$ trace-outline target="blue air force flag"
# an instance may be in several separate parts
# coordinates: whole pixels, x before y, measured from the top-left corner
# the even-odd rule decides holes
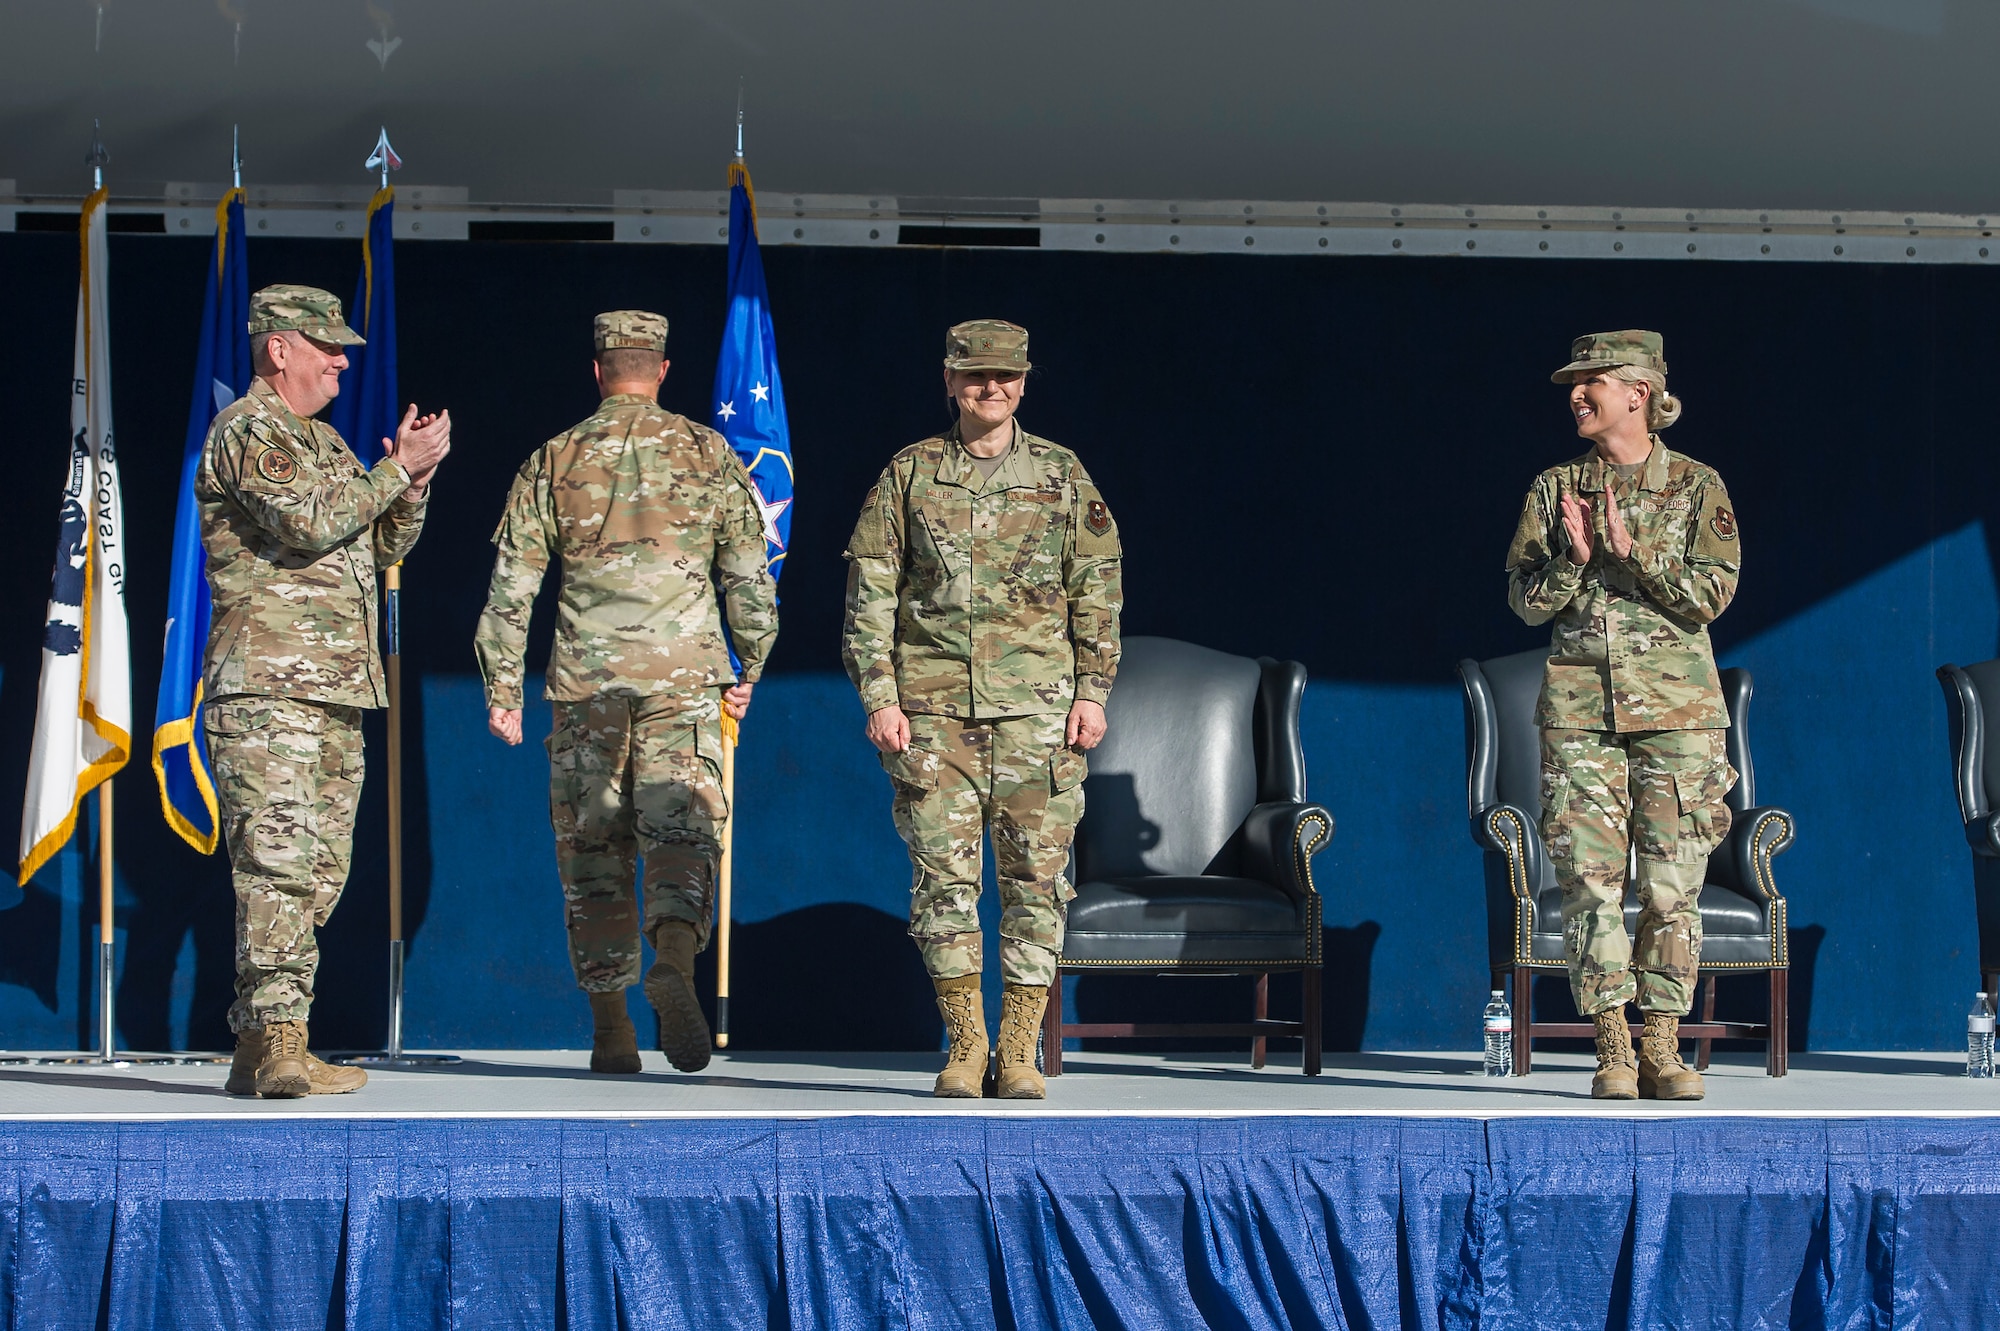
[[[749,471],[764,522],[768,564],[774,578],[781,574],[788,545],[794,490],[791,450],[768,297],[755,228],[754,197],[747,168],[738,160],[729,167],[731,209],[729,229],[728,312],[715,381],[712,425],[728,440]]]
[[[353,302],[347,311],[349,323],[366,339],[366,343],[345,348],[350,364],[342,379],[341,391],[332,404],[329,420],[366,468],[382,458],[384,438],[394,439],[400,419],[393,255],[393,187],[385,186],[372,197],[363,244],[363,267]]]
[[[181,837],[203,854],[214,853],[218,838],[218,814],[201,717],[203,668],[212,612],[195,486],[207,432],[216,414],[247,392],[252,373],[248,332],[248,292],[243,190],[227,191],[216,210],[216,241],[212,266],[207,273],[193,394],[185,437],[171,555],[164,653],[152,744],[152,761],[166,820]]]
[[[18,880],[25,883],[72,835],[81,798],[124,766],[130,754],[131,699],[127,626],[123,601],[126,554],[112,424],[106,310],[105,188],[99,188],[84,202],[81,221],[82,258],[73,373],[68,473],[60,511],[60,533],[44,633],[38,703],[24,806]]]

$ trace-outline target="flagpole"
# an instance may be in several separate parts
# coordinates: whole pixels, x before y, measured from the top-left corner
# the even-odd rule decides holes
[[[97,1062],[115,1063],[115,943],[114,938],[115,880],[112,778],[107,776],[98,787],[98,831],[97,862],[99,885],[99,1042]],[[93,192],[103,190],[103,168],[109,159],[101,140],[100,123],[94,119],[91,150],[85,161],[93,170]],[[101,44],[102,5],[98,9],[98,36]],[[95,577],[94,566],[87,576]]]
[[[100,932],[99,965],[99,1060],[106,1063],[115,1062],[114,903],[115,866],[114,861],[113,780],[108,777],[97,787],[98,831],[99,926]]]
[[[383,1052],[340,1058],[341,1063],[380,1066],[427,1066],[461,1062],[456,1054],[410,1054],[403,1049],[406,945],[403,912],[403,800],[402,685],[400,627],[401,561],[383,570],[384,659],[388,699],[386,723],[387,745],[389,980],[386,1047]],[[379,170],[380,192],[387,194],[391,169],[400,169],[402,163],[381,126],[376,144],[363,167]],[[365,317],[368,337],[375,337],[371,305]],[[368,225],[373,227],[374,213],[372,205]],[[372,303],[372,288],[364,296]]]
[[[717,1048],[727,1048],[729,1042],[728,1013],[730,990],[733,855],[733,832],[735,805],[735,760],[740,725],[725,712],[721,720],[722,743],[722,782],[726,813],[722,829],[717,912],[717,991],[715,1040]]]
[[[387,742],[388,774],[388,900],[390,947],[390,995],[386,1060],[392,1063],[402,1059],[405,939],[403,930],[402,709],[400,634],[400,561],[385,570],[385,616],[388,628],[388,648],[385,661],[388,693]]]
[[[136,1061],[174,1063],[173,1057],[119,1058],[115,1047],[115,890],[113,777],[116,765],[96,783],[97,801],[98,944],[97,973],[98,1034],[96,1052],[43,1059],[45,1063],[108,1064]],[[110,159],[102,142],[100,124],[94,119],[91,150],[84,160],[93,173],[93,192],[82,213],[84,281],[89,288],[95,252],[90,242],[92,210],[103,208],[103,169]],[[99,330],[93,329],[85,346],[82,376],[88,381],[93,403],[98,389],[96,375],[104,368],[95,352]],[[97,581],[104,576],[94,549],[98,536],[90,537],[94,552],[86,559],[84,599],[87,605]],[[94,627],[87,612],[80,628],[86,648]],[[93,306],[79,301],[80,319],[89,320]],[[95,451],[104,448],[104,442],[90,436],[87,443]],[[101,288],[89,291],[90,302],[103,300]],[[107,536],[119,528],[105,527],[102,533]],[[83,684],[88,690],[89,676],[86,671]],[[103,464],[102,452],[97,453],[98,466]],[[92,406],[91,425],[97,424]]]
[[[726,812],[721,834],[716,936],[717,958],[717,987],[715,1041],[717,1049],[727,1048],[729,1043],[729,1002],[731,986],[733,877],[733,839],[735,804],[735,760],[739,734],[739,723],[725,711],[721,720],[722,756],[722,783]],[[735,162],[743,162],[743,86],[740,78],[735,121]]]

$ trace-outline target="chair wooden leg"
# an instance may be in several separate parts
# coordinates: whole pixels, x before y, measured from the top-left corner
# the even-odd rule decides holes
[[[1770,1002],[1769,1039],[1767,1053],[1767,1075],[1774,1077],[1784,1077],[1788,1071],[1789,1022],[1788,1003],[1789,969],[1780,968],[1769,971]]]
[[[2000,995],[1996,995],[1996,983],[2000,983],[2000,973],[1988,971],[1981,971],[1982,992],[1989,996],[1989,1003],[2000,1002]]]
[[[1269,1019],[1269,972],[1258,972],[1254,986],[1253,1019],[1260,1022]],[[1265,1066],[1267,1049],[1267,1037],[1260,1034],[1252,1037],[1251,1052],[1253,1069],[1261,1069]]]
[[[1717,975],[1712,973],[1703,979],[1698,979],[1701,995],[1700,1019],[1704,1024],[1714,1021]],[[1705,1071],[1709,1068],[1712,1039],[1707,1036],[1697,1040],[1697,1071]]]
[[[1529,967],[1516,967],[1513,972],[1512,998],[1513,1014],[1513,1070],[1515,1076],[1526,1076],[1531,1070],[1532,972]]]
[[[1322,1070],[1322,970],[1315,966],[1306,969],[1302,974],[1303,1022],[1303,1073],[1308,1076],[1319,1076]]]
[[[1045,1077],[1053,1078],[1062,1075],[1062,1024],[1063,988],[1061,976],[1059,972],[1055,981],[1050,987],[1043,1018],[1042,1052],[1043,1070]]]

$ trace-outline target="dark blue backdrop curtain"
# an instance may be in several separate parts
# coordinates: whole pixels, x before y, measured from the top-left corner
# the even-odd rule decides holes
[[[838,1327],[1035,1328],[2000,1326],[1990,1240],[2000,1218],[2000,1135],[1992,1120],[1223,1119],[854,1117],[811,1120],[348,1120],[11,1123],[0,1136],[14,1186],[0,1185],[0,1298],[8,1327]]]

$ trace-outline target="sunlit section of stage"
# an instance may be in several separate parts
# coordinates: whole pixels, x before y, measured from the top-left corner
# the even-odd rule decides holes
[[[653,1051],[636,1077],[591,1074],[586,1051],[467,1051],[456,1066],[371,1071],[371,1084],[354,1095],[282,1101],[226,1096],[223,1066],[0,1064],[0,1118],[137,1119],[256,1116],[377,1117],[477,1116],[750,1117],[967,1114],[1224,1116],[1349,1114],[1483,1118],[1542,1115],[1677,1117],[1742,1116],[2000,1116],[2000,1081],[1968,1081],[1958,1055],[1930,1053],[1832,1053],[1795,1055],[1789,1077],[1768,1079],[1759,1055],[1717,1055],[1704,1102],[1593,1102],[1588,1098],[1589,1056],[1538,1053],[1533,1075],[1488,1080],[1468,1054],[1379,1054],[1330,1056],[1324,1076],[1308,1079],[1283,1060],[1253,1071],[1243,1055],[1176,1056],[1070,1053],[1045,1102],[935,1100],[929,1092],[941,1054],[718,1054],[705,1072],[677,1074]]]

